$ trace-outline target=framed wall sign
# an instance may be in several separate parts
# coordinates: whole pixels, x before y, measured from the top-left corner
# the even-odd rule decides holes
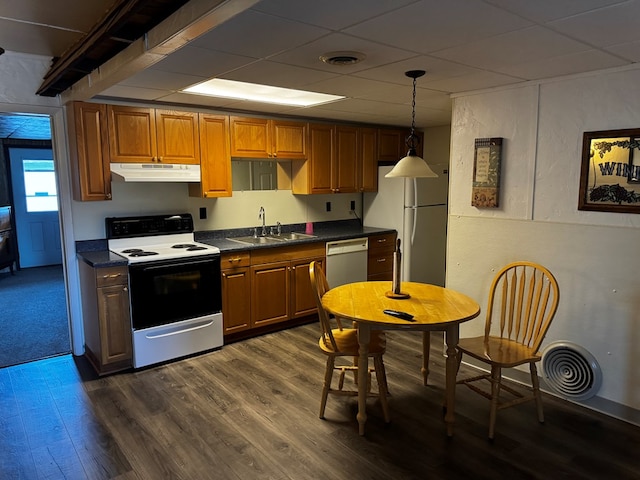
[[[499,205],[500,181],[502,138],[480,138],[475,139],[474,162],[474,167],[472,189],[472,206],[488,208],[497,208]]]
[[[640,213],[640,129],[625,129],[604,131],[586,132],[583,135],[582,160],[578,209],[583,210],[628,213]]]

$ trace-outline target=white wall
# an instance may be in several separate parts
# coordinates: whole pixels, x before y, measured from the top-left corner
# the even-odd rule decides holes
[[[528,84],[524,86],[457,96],[453,102],[449,229],[448,233],[447,286],[471,295],[485,308],[490,281],[496,269],[513,260],[524,259],[545,264],[558,278],[561,292],[559,310],[543,345],[559,340],[571,341],[584,347],[595,356],[603,371],[603,382],[598,397],[636,410],[640,409],[640,286],[640,257],[636,253],[640,237],[640,215],[577,211],[583,131],[640,128],[640,68],[628,68]],[[478,209],[471,206],[471,186],[473,167],[474,138],[504,137],[500,207],[496,209]],[[484,319],[480,318],[463,325],[461,336],[481,335]]]
[[[85,240],[105,238],[104,218],[110,216],[119,216],[166,213],[192,213],[196,231],[203,231],[257,226],[261,224],[258,218],[258,211],[261,206],[265,208],[267,225],[300,223],[339,220],[354,218],[349,212],[351,199],[356,201],[356,213],[361,209],[361,194],[310,195],[306,196],[292,195],[291,190],[234,192],[232,197],[209,199],[189,197],[187,184],[164,183],[160,184],[146,183],[123,183],[113,182],[112,187],[113,200],[101,202],[73,202],[74,232],[77,240]],[[202,206],[207,209],[207,220],[199,220],[199,210]],[[326,202],[331,202],[331,212],[326,212]]]

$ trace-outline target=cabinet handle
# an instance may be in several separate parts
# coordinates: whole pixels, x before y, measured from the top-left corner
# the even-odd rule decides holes
[[[377,259],[378,264],[379,263],[383,263],[386,262],[386,258],[381,258]]]
[[[103,278],[106,279],[113,279],[117,278],[122,275],[119,273],[115,274],[107,274],[103,275]]]
[[[241,258],[239,257],[235,258],[229,258],[228,260],[230,263],[239,262],[241,261]]]
[[[225,278],[227,277],[227,274],[226,273],[222,273],[222,277]]]
[[[113,198],[112,197],[112,195],[113,194],[110,193],[106,194],[106,198],[109,199]]]
[[[158,157],[158,162],[162,163],[163,161],[163,157],[161,156],[162,157]]]
[[[378,238],[377,243],[384,243],[388,240],[385,238],[381,239],[379,239]]]
[[[128,292],[128,287],[124,286],[126,287],[123,287],[123,291],[126,292]]]

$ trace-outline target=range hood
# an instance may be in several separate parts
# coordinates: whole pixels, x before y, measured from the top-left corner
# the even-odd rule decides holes
[[[184,164],[129,163],[110,163],[112,181],[127,182],[200,182],[201,178],[200,171],[200,165]]]

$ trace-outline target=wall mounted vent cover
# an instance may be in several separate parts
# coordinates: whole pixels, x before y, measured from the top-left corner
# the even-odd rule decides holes
[[[599,365],[594,356],[584,348],[571,342],[559,341],[551,344],[543,351],[542,363],[546,384],[554,391],[563,397],[573,400],[584,400],[596,395],[602,383],[602,373]]]

